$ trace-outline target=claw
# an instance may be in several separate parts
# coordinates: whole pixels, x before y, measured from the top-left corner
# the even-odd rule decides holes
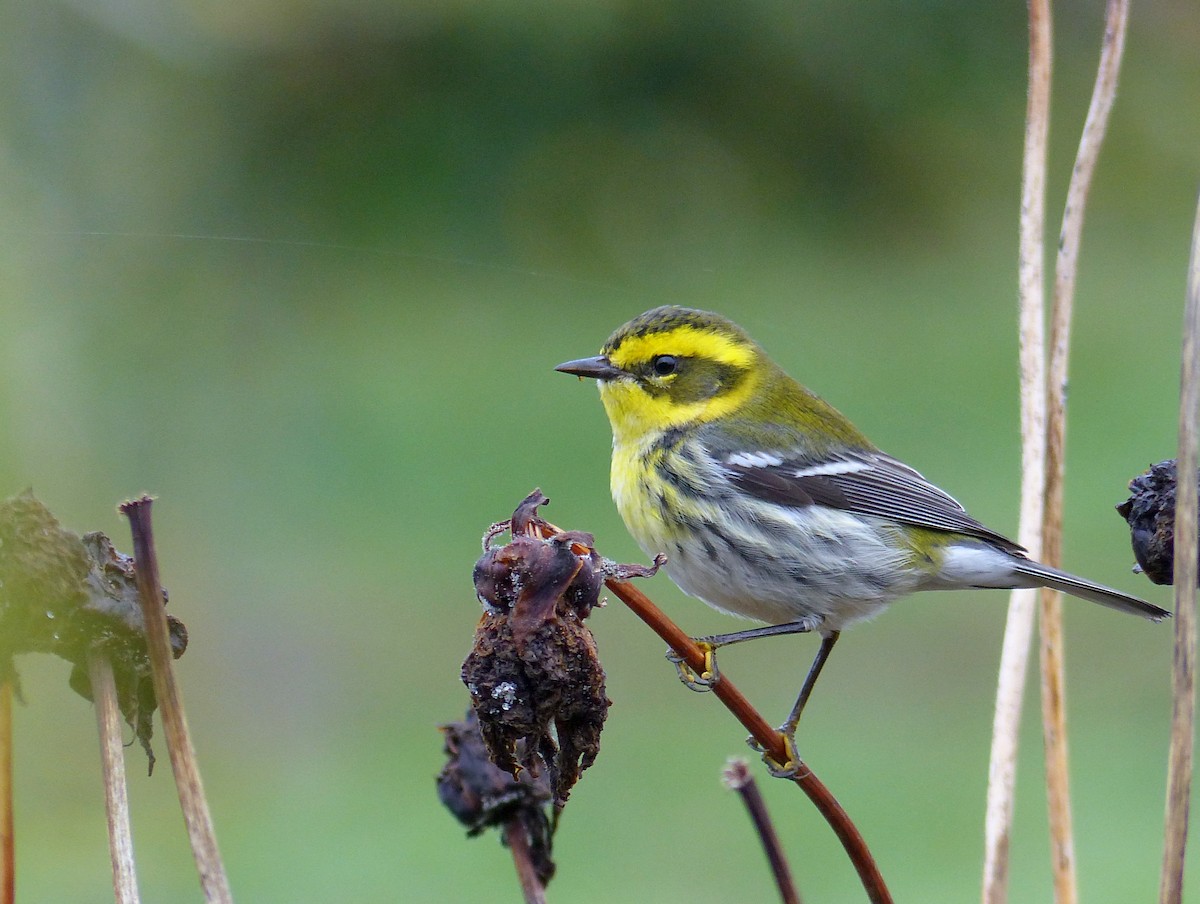
[[[716,663],[715,649],[712,645],[702,641],[696,641],[704,654],[704,669],[699,674],[686,662],[684,658],[673,649],[669,649],[666,654],[666,658],[674,664],[682,683],[693,691],[701,693],[710,691],[719,682],[721,677]]]
[[[755,737],[747,737],[747,744],[754,750],[762,755],[762,761],[766,766],[770,775],[775,778],[792,779],[802,778],[809,773],[808,767],[800,757],[796,748],[794,736],[788,733],[786,729],[782,727],[779,731],[787,754],[786,762],[781,764],[765,750]]]

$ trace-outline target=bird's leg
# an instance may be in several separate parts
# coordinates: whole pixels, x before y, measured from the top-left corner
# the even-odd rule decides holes
[[[822,636],[821,643],[796,701],[787,720],[780,730],[788,737],[794,737],[798,723],[818,678],[833,648],[840,636],[840,631],[830,631]]]
[[[800,633],[808,633],[818,629],[822,618],[815,616],[810,616],[792,622],[718,635],[711,635],[693,638],[704,654],[705,662],[703,670],[697,674],[675,650],[668,650],[666,657],[676,666],[680,679],[689,689],[699,692],[708,691],[720,681],[720,675],[716,662],[715,651],[721,647],[754,639]]]
[[[836,630],[823,634],[820,646],[806,677],[797,699],[786,721],[779,729],[783,738],[788,757],[788,762],[780,765],[764,753],[764,760],[773,777],[790,778],[795,776],[801,764],[795,745],[795,734],[799,720],[822,670],[830,654],[840,635]],[[751,744],[758,749],[757,744]]]

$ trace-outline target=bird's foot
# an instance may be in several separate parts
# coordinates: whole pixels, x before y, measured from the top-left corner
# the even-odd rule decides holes
[[[711,691],[719,681],[721,677],[716,663],[715,646],[703,640],[695,641],[704,654],[704,665],[702,670],[698,673],[685,661],[684,657],[673,649],[669,649],[666,654],[666,658],[675,665],[681,682],[691,690],[701,693]]]
[[[752,736],[747,738],[747,744],[754,750],[762,755],[762,761],[766,766],[770,775],[775,778],[792,779],[802,778],[809,773],[808,767],[800,757],[795,746],[794,733],[789,731],[787,726],[783,726],[778,730],[786,753],[785,762],[781,764]]]

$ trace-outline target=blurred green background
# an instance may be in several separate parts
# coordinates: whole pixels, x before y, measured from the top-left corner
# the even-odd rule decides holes
[[[605,555],[640,561],[607,496],[608,429],[593,388],[552,372],[554,363],[593,353],[613,328],[648,307],[671,301],[723,311],[747,328],[791,371],[996,528],[1014,533],[1017,513],[1016,238],[1026,47],[1024,3],[502,2],[22,0],[0,5],[0,494],[32,488],[71,529],[102,529],[130,549],[116,503],[152,491],[162,575],[193,642],[178,668],[231,883],[241,902],[519,901],[510,861],[494,836],[470,842],[434,799],[442,723],[462,716],[467,696],[457,677],[479,612],[469,577],[481,532],[538,485],[552,498],[551,520],[594,532]],[[1164,604],[1171,596],[1131,574],[1127,533],[1112,509],[1132,475],[1174,452],[1180,318],[1197,175],[1200,15],[1190,3],[1135,4],[1122,87],[1094,190],[1083,247],[1071,388],[1066,565]],[[859,823],[899,901],[960,902],[978,897],[986,765],[1005,594],[917,596],[844,639],[804,720],[802,752]],[[614,703],[599,760],[575,791],[558,834],[554,902],[771,900],[774,893],[744,812],[717,777],[744,734],[712,699],[686,693],[662,657],[662,645],[617,604],[593,617]],[[1158,883],[1171,631],[1070,600],[1067,611],[1071,752],[1082,894],[1090,902],[1150,900]],[[111,901],[92,711],[67,689],[65,663],[27,657],[21,664],[28,704],[15,715],[19,886],[22,901]],[[142,893],[148,902],[200,899],[162,743],[161,772],[149,780],[135,748],[130,777]],[[1054,234],[1101,37],[1102,2],[1058,4],[1050,213]],[[859,885],[826,826],[801,796],[780,784],[766,789],[802,891],[810,901],[861,901]],[[1013,902],[1050,900],[1036,694],[1027,705],[1012,872]],[[814,649],[812,640],[786,638],[728,652],[723,667],[772,719],[783,717]],[[658,578],[643,586],[693,634],[737,628]]]

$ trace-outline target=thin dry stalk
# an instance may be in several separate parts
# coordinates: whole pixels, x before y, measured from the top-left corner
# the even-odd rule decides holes
[[[1022,487],[1018,540],[1035,558],[1040,556],[1045,486],[1046,409],[1044,265],[1043,258],[1046,159],[1048,142],[1052,36],[1049,0],[1029,0],[1029,76],[1021,201],[1019,259],[1022,470]],[[1009,856],[1020,718],[1035,611],[1033,592],[1014,591],[1010,602],[1001,658],[994,718],[985,819],[985,857],[982,888],[983,904],[1000,904],[1007,900]]]
[[[152,498],[144,497],[122,504],[121,511],[129,520],[132,534],[138,590],[145,623],[155,691],[182,810],[205,899],[212,904],[231,904],[232,896],[218,847],[179,688],[176,682],[150,517]]]
[[[1069,779],[1068,742],[1065,709],[1065,660],[1063,652],[1062,609],[1061,594],[1043,588],[1041,595],[1040,657],[1043,736],[1046,761],[1046,782],[1052,877],[1056,904],[1076,904],[1078,898]]]
[[[871,904],[891,904],[892,898],[865,841],[848,815],[828,789],[805,764],[801,764],[792,778],[826,820],[838,838],[857,872]],[[630,583],[609,579],[605,585],[669,645],[694,670],[700,673],[705,667],[704,652],[644,594]],[[785,763],[790,756],[779,731],[772,727],[723,673],[712,692],[750,733],[765,752],[777,763]]]
[[[1051,336],[1050,383],[1055,392],[1065,391],[1067,376],[1067,347],[1077,272],[1077,261],[1088,194],[1116,94],[1127,29],[1129,6],[1128,0],[1108,0],[1105,29],[1096,79],[1088,112],[1081,135],[1064,210],[1055,273],[1055,306],[1052,313]]]
[[[13,689],[11,681],[2,681],[0,685],[0,904],[15,904],[15,842],[13,804],[12,711]]]
[[[1184,326],[1176,498],[1174,578],[1175,596],[1175,642],[1172,680],[1173,710],[1168,762],[1164,853],[1159,896],[1160,904],[1178,904],[1182,900],[1184,867],[1194,755],[1196,628],[1197,552],[1197,441],[1198,437],[1197,410],[1200,400],[1200,225],[1200,207],[1199,203],[1193,233]]]
[[[729,761],[723,775],[726,785],[738,793],[750,816],[768,859],[783,904],[802,904],[793,880],[790,869],[761,792],[744,759],[734,758]]]
[[[545,904],[545,890],[534,865],[527,830],[518,818],[505,823],[504,838],[512,854],[525,904]]]
[[[1050,565],[1061,566],[1068,360],[1079,250],[1088,194],[1116,93],[1128,17],[1128,0],[1110,0],[1107,7],[1105,33],[1092,98],[1077,152],[1064,211],[1055,271],[1054,300],[1051,313],[1047,398],[1046,486],[1041,558]],[[1065,666],[1061,593],[1044,588],[1041,592],[1040,640],[1041,696],[1053,882],[1057,904],[1076,904],[1078,898],[1069,783],[1068,744],[1065,704]]]
[[[124,749],[117,692],[111,662],[106,655],[94,652],[88,659],[89,673],[100,741],[101,763],[105,794],[109,841],[116,904],[138,904],[139,900],[124,765]]]

